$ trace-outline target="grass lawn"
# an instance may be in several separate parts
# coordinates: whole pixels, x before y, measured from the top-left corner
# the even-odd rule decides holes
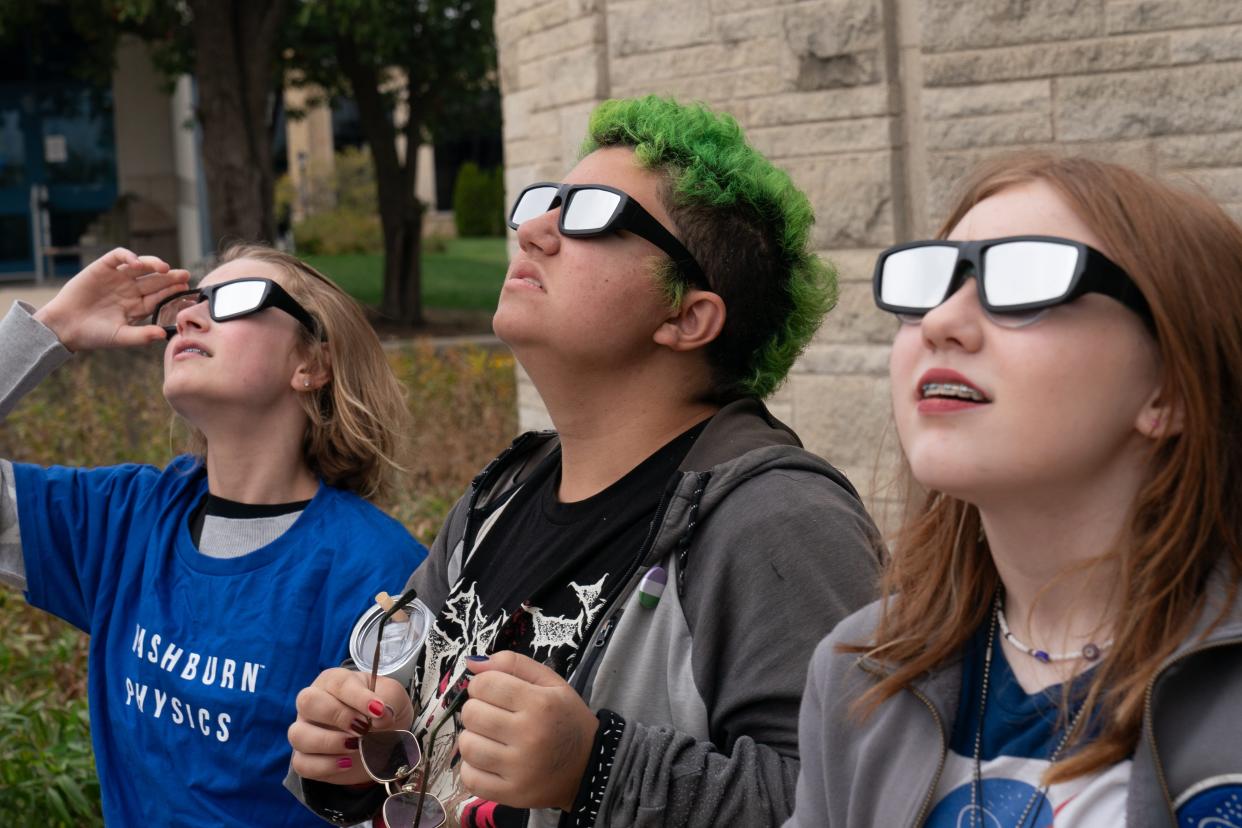
[[[423,252],[423,302],[427,308],[461,310],[494,310],[507,265],[506,239],[502,238],[463,238],[444,240],[443,252]],[[362,304],[375,306],[380,303],[382,291],[382,254],[347,254],[311,256],[305,257],[308,262],[329,276]]]

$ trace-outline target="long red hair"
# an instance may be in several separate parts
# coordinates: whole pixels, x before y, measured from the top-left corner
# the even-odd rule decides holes
[[[1135,498],[1122,538],[1098,559],[1118,564],[1113,645],[1097,667],[1084,703],[1102,710],[1098,734],[1051,768],[1046,779],[1051,783],[1105,768],[1131,754],[1140,736],[1146,687],[1161,664],[1188,636],[1199,617],[1209,574],[1220,567],[1228,574],[1232,604],[1242,570],[1242,228],[1211,199],[1192,189],[1175,187],[1120,165],[1082,158],[1023,153],[987,162],[969,178],[939,234],[943,238],[975,204],[1008,187],[1039,180],[1053,187],[1102,242],[1105,252],[1130,274],[1150,304],[1162,366],[1162,394],[1181,408],[1182,429],[1153,446],[1148,475]],[[858,701],[865,715],[921,675],[948,664],[987,619],[1000,580],[980,530],[979,514],[972,505],[937,492],[926,492],[912,502],[883,579],[884,608],[873,641],[842,648],[868,654],[892,670]]]

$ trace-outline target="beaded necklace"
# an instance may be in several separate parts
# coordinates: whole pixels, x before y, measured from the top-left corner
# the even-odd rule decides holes
[[[999,597],[995,609],[995,617],[1003,637],[1014,647],[1024,653],[1035,658],[1043,663],[1083,659],[1092,662],[1098,660],[1104,651],[1114,642],[1110,639],[1098,645],[1093,642],[1088,642],[1078,652],[1048,653],[1047,651],[1029,646],[1016,637],[1010,630]]]

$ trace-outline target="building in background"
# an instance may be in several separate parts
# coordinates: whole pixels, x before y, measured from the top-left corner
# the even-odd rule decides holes
[[[74,273],[82,260],[118,244],[128,244],[177,262],[196,262],[204,256],[207,231],[201,167],[192,116],[194,83],[185,77],[170,94],[151,63],[145,46],[135,38],[121,38],[116,57],[116,68],[108,85],[92,85],[74,77],[68,64],[57,63],[57,55],[73,54],[75,34],[65,25],[58,48],[41,48],[37,57],[27,44],[0,54],[0,281],[29,280]]]
[[[840,303],[771,405],[775,414],[795,427],[811,448],[840,465],[878,508],[894,501],[896,439],[890,426],[887,358],[894,322],[873,308],[869,280],[876,251],[894,243],[935,233],[960,175],[985,156],[1022,147],[1054,148],[1113,159],[1161,174],[1187,174],[1242,220],[1242,4],[1196,0],[1051,0],[1034,4],[997,0],[621,0],[498,0],[496,24],[503,105],[507,189],[510,194],[533,180],[557,180],[573,165],[591,108],[606,98],[656,93],[705,102],[736,115],[756,146],[778,162],[810,196],[818,217],[813,242],[841,271]],[[524,428],[548,423],[533,386],[522,377],[519,398]]]

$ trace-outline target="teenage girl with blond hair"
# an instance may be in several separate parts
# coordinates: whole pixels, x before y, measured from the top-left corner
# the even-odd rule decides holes
[[[194,290],[187,289],[188,272],[118,248],[86,267],[37,313],[18,302],[0,324],[0,417],[72,352],[147,344],[165,339],[163,395],[191,430],[191,450],[162,469],[137,465],[79,469],[0,462],[0,578],[25,591],[29,602],[90,633],[89,690],[93,741],[106,821],[119,825],[321,825],[280,787],[289,756],[284,736],[298,689],[346,656],[348,629],[378,590],[400,588],[390,573],[405,573],[427,553],[401,526],[369,502],[392,495],[408,409],[378,341],[355,302],[317,271],[292,256],[254,245],[232,248]]]

